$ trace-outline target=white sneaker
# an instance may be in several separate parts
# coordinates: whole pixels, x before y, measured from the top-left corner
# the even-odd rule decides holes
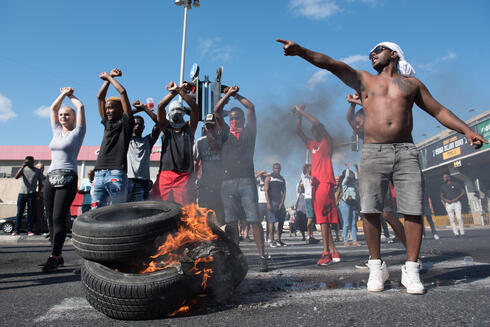
[[[367,286],[367,290],[370,292],[379,292],[384,290],[384,284],[389,278],[389,274],[385,262],[378,259],[369,259],[367,265],[370,272],[368,281]]]
[[[437,235],[439,234],[434,234],[433,236],[435,240],[439,240],[441,238]]]
[[[407,261],[402,267],[402,274],[401,281],[402,285],[406,287],[407,293],[412,294],[424,294],[425,290],[424,286],[420,279],[420,266],[418,262],[413,262]]]

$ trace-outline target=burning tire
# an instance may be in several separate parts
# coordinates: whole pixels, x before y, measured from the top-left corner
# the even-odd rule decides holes
[[[181,206],[173,202],[159,202],[148,201],[133,203],[124,203],[89,211],[77,218],[72,227],[73,244],[78,254],[86,259],[99,262],[124,262],[129,258],[149,256],[155,249],[155,240],[166,233],[175,229],[181,214]]]
[[[81,270],[81,278],[88,302],[96,309],[108,316],[117,319],[133,320],[152,319],[164,317],[176,310],[186,301],[190,300],[197,293],[193,290],[188,286],[193,283],[192,278],[181,273],[173,267],[145,274],[132,274],[119,272],[101,264],[84,259]]]

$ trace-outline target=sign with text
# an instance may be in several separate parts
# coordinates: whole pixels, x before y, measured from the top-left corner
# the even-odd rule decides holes
[[[445,162],[449,162],[466,155],[477,152],[490,146],[485,144],[481,149],[477,150],[469,144],[464,135],[457,133],[435,143],[419,149],[419,157],[422,169],[430,168]],[[488,140],[490,137],[490,119],[477,125],[472,127],[472,129],[477,131]]]

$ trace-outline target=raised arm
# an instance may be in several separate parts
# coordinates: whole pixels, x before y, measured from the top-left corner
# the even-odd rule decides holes
[[[421,82],[417,80],[419,83],[418,93],[416,94],[415,103],[422,109],[437,119],[444,126],[460,133],[464,134],[468,142],[476,148],[480,148],[484,143],[489,144],[481,135],[474,131],[454,114],[453,112],[441,105],[438,101],[434,99],[425,85]]]
[[[122,72],[118,69],[114,68],[110,73],[107,79],[112,85],[119,93],[121,98],[121,103],[123,111],[129,118],[132,118],[132,114],[131,105],[126,91],[124,87],[116,80],[115,81],[115,77],[120,76],[122,76]]]
[[[289,56],[298,56],[306,60],[312,64],[320,68],[325,69],[331,72],[335,75],[348,86],[359,92],[361,85],[361,77],[360,72],[341,61],[335,60],[328,56],[320,53],[309,50],[292,41],[281,39],[276,39],[276,41],[283,44],[284,55]]]
[[[238,87],[237,86],[233,86],[228,88],[224,95],[218,102],[213,110],[219,129],[222,129],[225,125],[226,124],[224,120],[223,111],[224,105],[228,102],[230,97],[238,91]]]
[[[175,98],[175,96],[179,94],[179,88],[175,82],[170,82],[166,87],[166,89],[170,92],[164,97],[160,101],[157,106],[157,119],[159,127],[161,131],[164,131],[169,124],[169,121],[167,120],[166,113],[166,109],[165,109],[170,102]]]
[[[330,135],[325,129],[323,125],[319,121],[304,110],[305,106],[304,105],[294,106],[293,110],[296,110],[297,114],[303,117],[304,117],[311,122],[314,128],[317,128],[323,138],[325,138],[330,144],[332,141],[332,139]]]
[[[296,134],[302,139],[305,144],[310,140],[304,133],[302,127],[302,116],[296,113],[295,115],[297,115],[296,128]]]
[[[140,102],[140,100],[137,100],[133,102],[134,109],[132,111],[133,115],[140,112],[144,112],[156,123],[158,123],[158,119],[157,116],[152,108],[150,108]]]
[[[189,88],[189,84],[186,82],[179,87],[179,93],[180,95],[186,103],[190,106],[191,110],[189,124],[191,130],[193,134],[194,134],[197,128],[197,126],[199,122],[199,108],[196,102],[188,95],[187,90]]]
[[[58,116],[58,112],[65,97],[66,96],[71,92],[73,92],[72,88],[66,87],[62,87],[64,88],[60,88],[60,93],[59,95],[51,105],[50,110],[50,116],[51,126],[54,127],[59,121]]]
[[[255,108],[253,104],[246,98],[242,96],[237,93],[234,94],[235,99],[239,101],[247,110],[247,126],[251,126],[256,127],[256,117]]]
[[[361,100],[355,95],[353,96],[349,94],[346,97],[348,103],[350,103],[350,106],[347,112],[347,117],[346,117],[349,124],[356,134],[357,133],[358,133],[357,129],[356,129],[354,117],[355,117],[355,108],[356,104],[361,105],[362,105]]]
[[[97,101],[99,114],[102,120],[103,118],[104,120],[105,112],[105,101],[108,88],[110,84],[108,80],[105,79],[106,72],[102,72],[99,76],[104,81],[97,95]]]
[[[69,99],[77,110],[77,120],[76,125],[79,126],[85,126],[86,122],[84,105],[83,104],[77,97],[73,95],[73,90],[72,88],[72,92],[68,94]]]

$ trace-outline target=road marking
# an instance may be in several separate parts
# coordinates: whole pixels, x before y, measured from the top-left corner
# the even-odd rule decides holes
[[[53,306],[47,312],[47,313],[39,317],[34,320],[35,323],[59,320],[79,321],[82,316],[85,321],[91,318],[100,318],[100,313],[93,309],[84,297],[72,297],[63,299],[61,303]]]

